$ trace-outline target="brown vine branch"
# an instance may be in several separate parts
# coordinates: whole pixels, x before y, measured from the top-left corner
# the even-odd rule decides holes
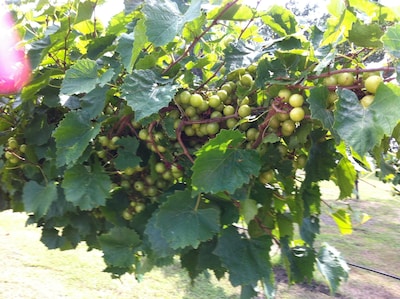
[[[204,30],[199,36],[195,37],[193,41],[190,45],[184,52],[181,56],[180,56],[163,71],[163,74],[165,74],[184,58],[189,55],[189,54],[193,49],[196,45],[209,30],[218,23],[219,19],[235,4],[240,0],[233,0],[235,1],[228,2],[222,10],[216,17],[210,25],[206,28]]]

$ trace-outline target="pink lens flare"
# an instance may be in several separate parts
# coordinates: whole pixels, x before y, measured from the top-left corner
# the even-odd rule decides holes
[[[14,22],[10,12],[7,11],[4,6],[0,5],[0,94],[6,95],[18,93],[29,82],[31,71],[30,65],[24,50],[20,45],[21,39],[20,37],[14,28]]]

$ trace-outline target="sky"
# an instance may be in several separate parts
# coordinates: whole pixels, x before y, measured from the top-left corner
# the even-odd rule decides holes
[[[104,21],[106,21],[114,15],[122,11],[123,9],[123,0],[106,0],[105,4],[98,7],[96,11],[99,18],[100,18]],[[260,0],[259,10],[267,10],[271,5],[278,4],[284,6],[288,0]],[[329,3],[330,0],[296,0],[297,7],[302,7],[308,4],[317,4],[323,7],[327,4],[323,3]],[[399,6],[398,0],[380,0],[380,3],[387,6]],[[251,6],[255,7],[257,0],[245,0],[242,2]],[[336,1],[342,1],[338,0]]]

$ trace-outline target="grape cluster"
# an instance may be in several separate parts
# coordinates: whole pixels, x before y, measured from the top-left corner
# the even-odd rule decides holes
[[[10,137],[7,141],[7,147],[4,156],[11,166],[15,166],[19,164],[24,159],[23,157],[27,149],[27,145],[25,144],[19,144],[19,142],[14,137]]]
[[[361,105],[365,108],[369,107],[375,99],[375,95],[380,84],[384,82],[382,76],[377,72],[364,72],[362,77],[355,76],[352,72],[344,72],[326,77],[323,80],[324,85],[328,87],[330,91],[327,102],[330,109],[335,109],[335,103],[338,98],[334,90],[338,87],[341,87],[351,89],[357,94],[360,101]]]

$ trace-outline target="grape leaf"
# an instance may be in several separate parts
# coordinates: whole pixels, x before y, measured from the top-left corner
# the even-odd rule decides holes
[[[378,24],[363,24],[359,21],[354,23],[349,33],[348,37],[351,42],[360,47],[371,47],[375,48],[382,47],[382,43],[380,39],[384,33],[381,28]]]
[[[351,220],[350,215],[346,210],[342,209],[338,209],[338,210],[331,214],[331,215],[336,223],[340,231],[343,235],[350,234],[352,233],[352,224]]]
[[[46,186],[39,185],[36,181],[29,181],[24,185],[23,190],[22,198],[24,205],[26,211],[29,212],[34,213],[34,218],[39,219],[45,215],[49,209],[53,201],[57,200],[57,190],[56,185],[52,182],[48,182]]]
[[[261,165],[259,156],[257,152],[253,150],[243,149],[238,148],[244,137],[243,134],[237,131],[223,130],[215,137],[208,142],[196,153],[197,157],[192,168],[193,172],[192,181],[192,185],[198,189],[194,192],[204,192],[217,193],[221,191],[226,191],[232,194],[238,188],[249,181],[252,176],[258,175]]]
[[[332,170],[332,169],[336,167],[336,161],[339,155],[336,152],[335,147],[334,140],[328,140],[321,142],[320,140],[316,139],[319,135],[314,131],[311,135],[313,140],[305,168],[306,174],[306,182],[316,182],[322,180],[329,180]]]
[[[289,246],[289,237],[280,238],[281,242],[281,246],[282,256],[289,278],[290,282],[298,282],[311,281],[313,275],[315,258],[315,254],[312,248],[305,246],[301,246],[297,245],[292,247]]]
[[[240,235],[235,227],[231,226],[223,231],[216,248],[213,253],[219,256],[222,262],[227,268],[230,274],[229,279],[233,286],[244,285],[256,285],[259,280],[264,280],[268,281],[270,285],[273,285],[273,272],[269,257],[269,251],[272,244],[271,238],[268,236],[255,239],[247,239]]]
[[[241,202],[240,209],[240,211],[243,216],[244,220],[247,224],[257,215],[258,211],[257,202],[254,200],[249,198]]]
[[[173,195],[169,196],[167,201],[160,206],[159,211],[156,217],[156,227],[159,228],[162,234],[169,244],[171,248],[175,249],[190,246],[197,248],[201,242],[209,239],[220,230],[219,217],[219,211],[213,208],[196,209],[196,198],[192,198],[190,190],[183,191],[176,191]]]
[[[386,33],[383,35],[382,40],[384,47],[389,53],[398,58],[400,58],[400,24],[396,24],[388,29]]]
[[[83,111],[69,111],[53,133],[53,137],[56,139],[57,157],[57,166],[62,166],[66,164],[69,166],[75,163],[80,158],[92,139],[96,137],[100,130],[100,123],[91,122],[91,118],[90,115]]]
[[[60,89],[61,94],[70,95],[82,93],[86,93],[92,91],[95,87],[98,81],[97,70],[97,65],[95,61],[88,59],[82,59],[76,61],[74,65],[69,69],[66,72],[64,80],[62,81],[61,90]]]
[[[147,29],[146,33],[149,41],[153,43],[156,46],[162,46],[173,40],[175,36],[180,34],[185,24],[186,23],[200,16],[201,0],[192,1],[190,6],[186,12],[182,14],[176,3],[170,0],[151,0],[146,2],[142,10],[146,18],[145,25]]]
[[[346,281],[348,277],[349,268],[347,264],[338,251],[333,247],[326,243],[324,243],[320,249],[317,256],[317,265],[319,270],[326,280],[327,281],[332,295],[336,292],[339,285],[342,281]]]
[[[161,258],[170,256],[174,255],[175,251],[170,247],[166,239],[162,234],[162,231],[156,226],[157,216],[158,213],[156,211],[150,219],[146,225],[145,231],[144,232],[147,237],[150,244],[151,249],[156,256]]]
[[[327,109],[328,103],[328,96],[329,92],[328,88],[324,86],[320,86],[310,90],[310,95],[307,101],[310,105],[311,114],[311,118],[320,120],[325,128],[329,130],[333,130],[334,119],[332,110]]]
[[[135,70],[134,72],[126,77],[125,82],[122,86],[122,96],[127,100],[128,104],[135,112],[135,120],[139,121],[146,117],[158,112],[162,108],[168,105],[168,104],[175,95],[177,87],[171,81],[163,79],[154,72],[150,70]]]
[[[207,18],[212,20],[214,19],[219,15],[220,15],[219,19],[222,20],[231,20],[244,21],[249,20],[254,17],[254,13],[253,9],[246,5],[236,3],[232,5],[227,9],[226,8],[229,3],[227,3],[227,5],[222,7],[218,7],[212,10],[207,13]]]
[[[64,178],[62,185],[65,193],[66,200],[74,204],[74,205],[82,210],[90,210],[106,204],[106,199],[110,196],[109,192],[111,188],[111,181],[108,175],[103,172],[103,168],[99,165],[95,164],[90,172],[87,167],[80,165],[76,165],[65,171]]]
[[[131,229],[124,227],[113,227],[108,233],[100,235],[98,239],[104,254],[103,256],[105,261],[107,265],[123,268],[127,268],[132,266],[135,261],[135,254],[138,250],[138,246],[142,243],[139,236],[133,229]]]
[[[374,115],[374,119],[375,125],[381,127],[383,131],[386,135],[390,136],[398,123],[400,118],[400,87],[390,83],[385,84],[380,84],[375,95],[374,101],[372,103],[368,108]]]
[[[116,144],[121,146],[118,149],[118,154],[114,161],[116,169],[123,170],[129,167],[134,167],[139,165],[141,161],[140,157],[136,155],[136,152],[139,146],[139,143],[137,139],[133,137],[123,137],[116,142]]]
[[[341,199],[345,198],[350,197],[354,189],[354,186],[357,175],[355,168],[349,160],[345,158],[342,158],[335,169],[334,170],[335,177],[333,179],[340,190],[340,193],[339,198]]]
[[[106,99],[106,94],[109,88],[107,87],[100,87],[93,90],[80,99],[81,101],[81,107],[84,111],[88,113],[88,118],[95,118],[99,115],[100,115],[104,108]]]
[[[301,224],[300,229],[300,234],[303,240],[310,246],[312,246],[314,242],[316,235],[320,233],[319,227],[320,228],[319,222],[319,218],[315,216],[310,216],[305,218],[304,218]]]
[[[354,92],[346,89],[338,90],[339,99],[336,105],[335,118],[335,122],[334,126],[341,138],[359,154],[362,156],[370,150],[377,144],[378,144],[384,135],[384,131],[378,122],[374,119],[374,114],[369,108],[365,109],[363,108]]]
[[[295,17],[291,11],[283,7],[275,5],[268,11],[268,13],[262,17],[263,22],[267,25],[280,36],[285,36],[296,33],[297,28],[297,22]]]
[[[255,60],[263,54],[259,45],[252,44],[246,43],[242,41],[238,41],[237,43],[233,43],[228,46],[224,51],[225,57],[225,66],[228,71],[236,70],[243,67],[243,65],[248,65],[252,64]]]

